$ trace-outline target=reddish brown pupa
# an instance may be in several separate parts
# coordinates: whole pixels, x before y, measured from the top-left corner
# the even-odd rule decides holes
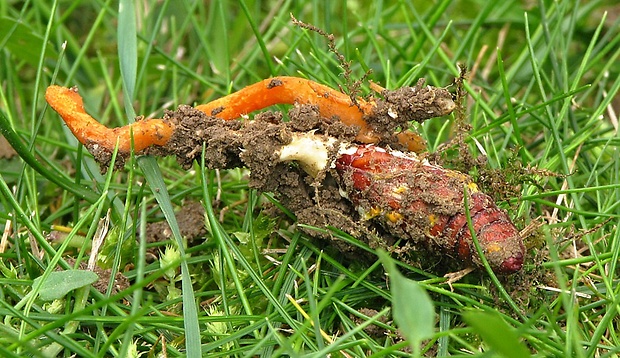
[[[469,209],[474,230],[486,258],[494,271],[502,273],[514,273],[522,268],[525,251],[519,232],[505,212],[498,208],[489,196],[479,191],[476,185],[468,175],[431,164],[419,159],[415,155],[386,150],[373,145],[353,146],[338,157],[334,165],[341,178],[343,188],[363,219],[378,220],[386,230],[395,235],[423,245],[432,250],[439,250],[446,254],[456,256],[466,264],[482,265],[471,236],[464,207],[464,191],[466,187],[470,194]]]

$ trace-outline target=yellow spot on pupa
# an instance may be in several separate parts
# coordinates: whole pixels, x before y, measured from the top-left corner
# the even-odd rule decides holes
[[[477,192],[479,191],[478,186],[473,182],[469,182],[471,183],[467,183],[469,184],[467,185],[470,192]]]
[[[402,194],[406,192],[408,188],[407,186],[403,185],[400,186],[393,189],[393,193],[398,194]]]
[[[497,243],[491,243],[486,246],[487,253],[493,253],[501,251],[501,245],[500,245]]]
[[[402,220],[403,216],[402,214],[395,212],[390,212],[385,215],[386,219],[390,221],[391,222],[396,223]]]
[[[459,180],[464,181],[468,180],[468,176],[460,172],[452,170],[450,170],[445,172],[447,177],[453,178],[457,178]]]
[[[360,214],[363,220],[368,220],[373,218],[381,214],[383,210],[378,207],[371,207],[368,211],[364,211],[360,210]]]
[[[435,235],[432,235],[430,231],[438,222],[439,221],[437,215],[433,214],[429,214],[428,218],[429,222],[429,223],[428,227],[425,228],[425,235],[429,237],[435,237]]]

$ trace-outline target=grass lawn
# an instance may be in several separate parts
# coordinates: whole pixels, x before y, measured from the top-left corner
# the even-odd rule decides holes
[[[4,137],[0,149],[0,357],[173,357],[286,356],[295,357],[502,356],[613,357],[620,353],[619,323],[620,177],[618,114],[620,107],[620,6],[604,1],[276,1],[99,0],[13,1],[0,1],[0,130]],[[428,152],[447,167],[468,172],[521,229],[527,253],[522,271],[512,275],[497,275],[482,267],[452,283],[443,274],[455,259],[447,255],[436,262],[398,250],[408,243],[396,240],[389,259],[367,238],[390,236],[383,232],[347,232],[300,222],[280,204],[278,192],[262,193],[249,187],[246,169],[212,170],[198,162],[186,170],[171,157],[132,156],[122,169],[103,172],[43,98],[47,85],[77,86],[90,115],[111,128],[126,125],[138,115],[161,119],[166,109],[205,103],[271,76],[299,76],[345,91],[371,71],[358,93],[363,96],[372,93],[370,81],[389,89],[415,85],[420,77],[428,84],[456,91],[460,65],[469,69],[462,87],[468,92],[453,115],[410,124],[427,142]],[[290,15],[334,35],[335,48],[350,64],[344,65],[321,34],[293,25]],[[292,106],[280,105],[270,109],[286,113]]]

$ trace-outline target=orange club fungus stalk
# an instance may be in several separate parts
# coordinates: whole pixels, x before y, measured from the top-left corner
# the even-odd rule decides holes
[[[171,138],[174,128],[170,123],[159,119],[144,120],[119,128],[109,128],[99,123],[85,111],[82,98],[77,92],[77,88],[67,88],[53,85],[47,88],[45,96],[48,103],[62,118],[77,139],[91,150],[91,146],[98,146],[112,152],[115,148],[118,139],[120,153],[129,153],[131,149],[131,140],[133,134],[134,150],[138,152],[154,145],[163,145]]]

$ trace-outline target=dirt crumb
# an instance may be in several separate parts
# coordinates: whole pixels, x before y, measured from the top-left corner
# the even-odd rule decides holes
[[[282,85],[282,81],[279,79],[275,78],[270,81],[267,87],[269,89],[273,89],[271,88],[277,87]]]
[[[190,242],[204,238],[207,232],[205,225],[204,208],[200,202],[190,201],[183,204],[180,210],[175,214],[181,235]],[[170,227],[166,221],[147,223],[146,232],[147,243],[151,243],[170,240],[172,233]]]
[[[353,141],[359,130],[358,127],[346,125],[336,118],[325,118],[320,116],[318,106],[312,105],[298,105],[287,112],[290,119],[290,127],[292,131],[301,132],[306,132],[315,131],[319,133],[335,137],[342,140]]]
[[[0,135],[0,159],[4,159],[4,158],[8,159],[13,157],[17,155],[17,153],[6,139],[4,136]]]
[[[221,106],[219,107],[218,107],[212,110],[211,113],[212,116],[215,116],[223,111],[224,111],[225,107]]]
[[[447,89],[430,86],[425,86],[425,79],[420,79],[414,87],[404,87],[394,90],[383,90],[381,93],[383,100],[376,100],[377,105],[372,115],[365,118],[369,125],[386,140],[390,140],[398,129],[402,130],[407,129],[410,121],[422,122],[429,119],[450,114],[456,107],[452,94]]]

